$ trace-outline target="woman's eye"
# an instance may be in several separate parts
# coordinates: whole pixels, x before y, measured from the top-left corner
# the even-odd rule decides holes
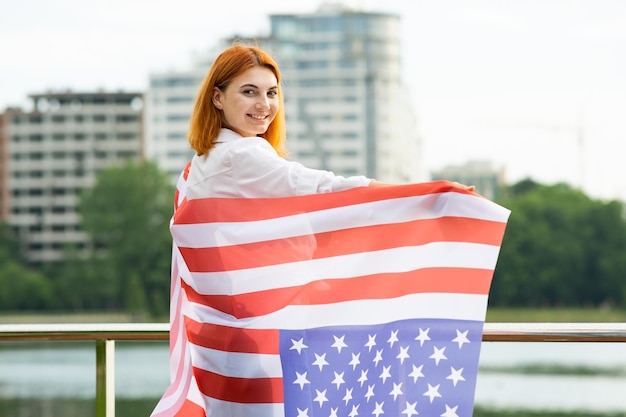
[[[269,97],[273,97],[277,96],[277,91],[269,91],[268,94]]]

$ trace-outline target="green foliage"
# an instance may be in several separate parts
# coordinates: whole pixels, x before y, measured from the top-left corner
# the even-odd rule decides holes
[[[11,310],[32,309],[38,309],[46,306],[52,297],[52,289],[50,284],[43,274],[37,271],[32,270],[25,266],[20,255],[19,242],[12,233],[10,227],[4,224],[0,224],[0,289],[0,310],[7,311]]]
[[[168,310],[169,276],[171,257],[171,237],[169,231],[169,223],[173,210],[173,189],[166,174],[162,172],[151,162],[129,162],[123,166],[110,168],[100,173],[95,186],[81,195],[79,207],[83,228],[93,241],[93,250],[89,258],[84,259],[76,255],[69,258],[74,260],[67,263],[61,276],[65,282],[58,287],[71,299],[75,308],[92,308],[146,312],[162,314]]]
[[[605,202],[594,200],[565,184],[543,185],[527,180],[509,187],[507,197],[498,203],[512,210],[499,258],[490,295],[490,303],[495,306],[576,306],[623,305],[626,289],[626,223],[624,217],[624,205],[616,201]]]

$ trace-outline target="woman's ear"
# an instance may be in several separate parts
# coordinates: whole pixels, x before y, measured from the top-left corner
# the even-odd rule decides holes
[[[221,101],[223,96],[222,92],[218,87],[214,87],[212,99],[212,101],[215,107],[220,110],[223,110],[223,106]]]

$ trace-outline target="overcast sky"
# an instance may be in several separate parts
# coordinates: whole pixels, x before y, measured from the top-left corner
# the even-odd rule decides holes
[[[626,130],[626,0],[356,0],[343,2],[361,9],[397,13],[402,17],[402,36],[405,81],[413,98],[422,141],[424,172],[477,159],[491,161],[496,168],[504,167],[509,183],[527,177],[546,183],[561,181],[580,186],[593,197],[626,199],[626,171],[624,162]],[[0,111],[9,106],[27,106],[28,94],[62,89],[83,90],[145,90],[150,73],[173,69],[188,70],[192,53],[210,49],[218,39],[236,34],[253,36],[269,34],[269,15],[276,13],[306,13],[314,11],[320,3],[312,0],[285,1],[131,0],[24,0],[6,2],[0,14]]]

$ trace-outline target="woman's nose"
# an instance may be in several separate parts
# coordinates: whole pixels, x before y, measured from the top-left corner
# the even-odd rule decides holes
[[[256,105],[256,107],[260,109],[264,109],[269,108],[269,100],[268,98],[264,96],[260,96],[259,100],[257,100]]]

